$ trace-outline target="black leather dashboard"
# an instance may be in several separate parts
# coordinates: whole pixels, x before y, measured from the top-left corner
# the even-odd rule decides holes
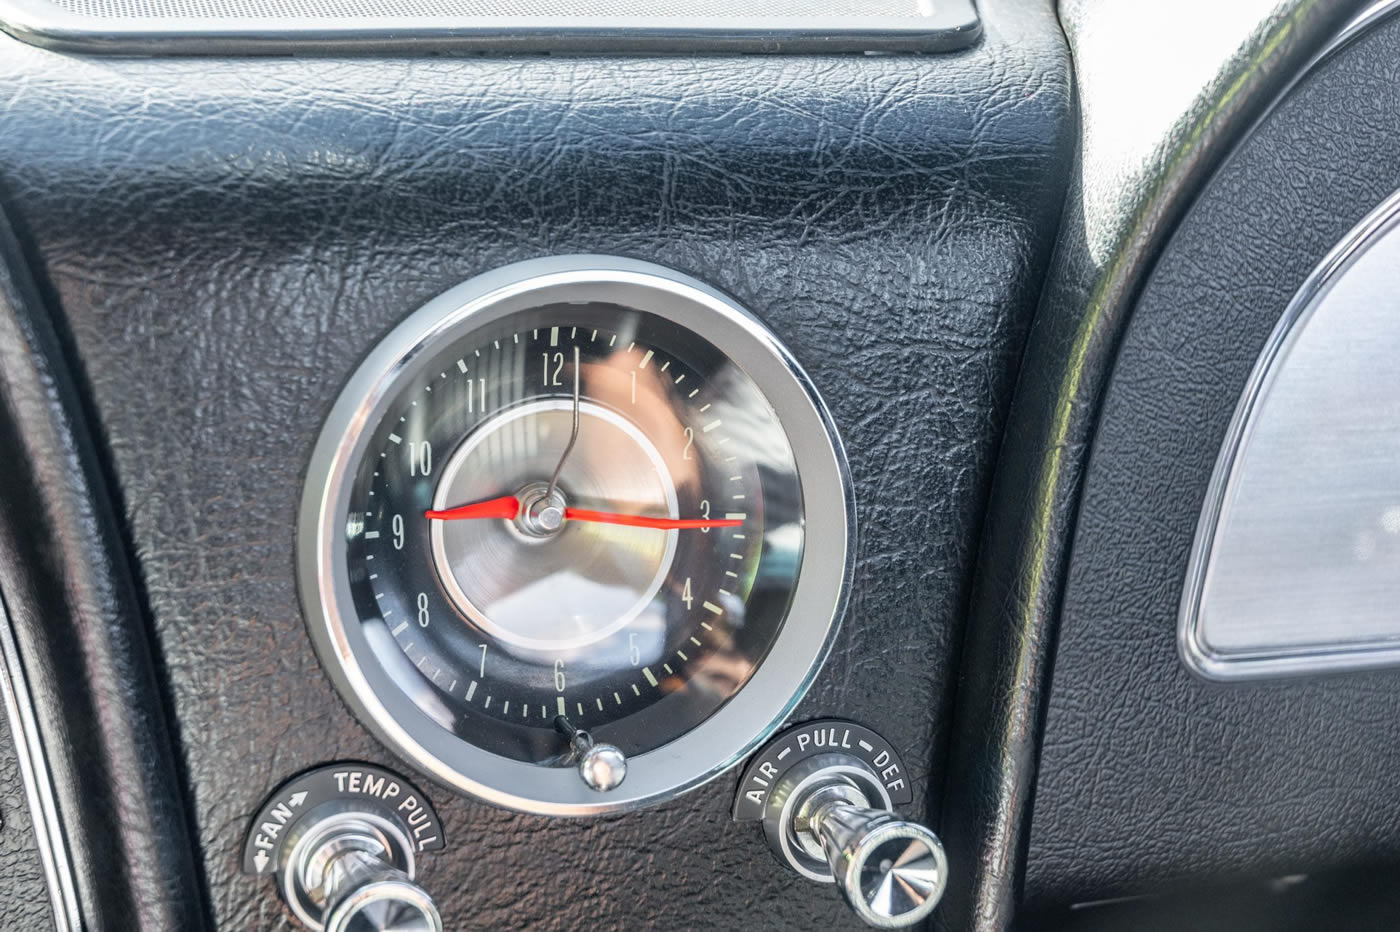
[[[1302,873],[1397,859],[1395,784],[1375,781],[1400,751],[1394,708],[1397,678],[1382,672],[1247,685],[1207,683],[1189,674],[1176,652],[1175,618],[1191,537],[1225,427],[1261,346],[1301,281],[1347,230],[1400,185],[1400,100],[1389,77],[1400,41],[1400,22],[1392,19],[1330,55],[1274,107],[1205,187],[1149,277],[1123,338],[1095,439],[1069,567],[1027,860],[1026,893],[1030,903],[1123,895],[1173,884]]]
[[[61,346],[12,235],[0,228],[0,254],[6,256],[0,288],[0,444],[7,452],[0,469],[6,493],[0,507],[0,578],[10,630],[5,633],[6,697],[15,749],[34,771],[22,780],[27,793],[42,800],[28,815],[45,827],[48,844],[14,844],[11,874],[22,879],[44,866],[55,911],[87,913],[114,927],[199,928],[204,917],[189,826],[146,621],[142,615],[81,395],[62,359]],[[29,709],[19,710],[13,696],[22,689],[30,698]],[[22,831],[26,820],[5,815],[11,832]],[[40,909],[38,897],[26,900],[29,909]],[[58,870],[67,882],[53,882]]]
[[[806,57],[425,59],[85,60],[6,43],[0,173],[5,198],[89,408],[159,657],[210,917],[219,928],[281,928],[287,922],[269,885],[238,873],[237,853],[246,821],[277,782],[327,758],[394,762],[347,713],[309,652],[292,573],[295,506],[312,440],[342,380],[380,334],[429,297],[476,272],[520,258],[563,252],[606,252],[652,259],[693,274],[742,298],[788,344],[827,397],[851,453],[862,533],[852,610],[840,643],[797,718],[834,713],[860,719],[895,742],[917,767],[915,815],[937,811],[957,643],[997,443],[1061,203],[1070,138],[1067,57],[1048,5],[987,3],[985,39],[975,51],[943,57]],[[852,924],[833,892],[803,890],[760,840],[728,823],[732,775],[654,811],[587,822],[538,820],[435,792],[450,848],[425,863],[424,882],[438,891],[448,927],[483,929],[610,926],[825,928]]]
[[[1097,422],[1100,401],[1134,302],[1166,239],[1206,178],[1268,105],[1355,11],[1349,3],[1270,5],[1220,21],[1207,46],[1195,34],[1198,23],[1167,7],[1135,11],[1109,2],[1063,4],[1060,12],[1076,61],[1080,135],[1077,174],[1068,196],[1059,241],[1021,372],[989,513],[963,657],[962,678],[944,827],[950,846],[979,867],[953,880],[947,921],[951,928],[1005,929],[1017,914],[1037,784],[1045,691],[1051,674],[1066,562],[1079,516],[1079,493]]]
[[[1182,8],[1133,8],[1101,0],[985,0],[975,46],[941,55],[434,55],[80,56],[0,38],[0,274],[0,594],[15,642],[0,687],[32,693],[36,715],[0,734],[1,926],[39,929],[56,921],[36,833],[57,832],[73,875],[71,910],[93,929],[293,929],[271,880],[242,872],[248,822],[287,778],[332,760],[364,761],[402,774],[431,795],[448,844],[419,865],[450,929],[861,928],[833,889],[810,886],[773,856],[757,827],[731,823],[735,771],[653,809],[592,819],[545,818],[500,810],[446,790],[389,752],[353,716],[312,652],[296,582],[298,506],[317,434],[350,373],[404,317],[460,281],[519,260],[586,252],[655,262],[732,295],[790,349],[832,411],[854,478],[858,549],[850,609],[829,661],[789,719],[850,718],[888,739],[911,771],[911,817],[933,825],[948,848],[951,884],[933,924],[951,930],[1140,927],[1084,904],[1315,872],[1386,871],[1399,859],[1400,800],[1388,772],[1399,747],[1392,672],[1227,687],[1193,678],[1177,656],[1176,615],[1188,551],[1222,435],[1262,343],[1302,279],[1345,231],[1400,185],[1400,106],[1394,73],[1400,21],[1382,14],[1318,61],[1361,6],[1352,0],[1250,4],[1219,13],[1206,34]],[[53,800],[19,770],[42,743]],[[1269,929],[1285,909],[1238,920]]]

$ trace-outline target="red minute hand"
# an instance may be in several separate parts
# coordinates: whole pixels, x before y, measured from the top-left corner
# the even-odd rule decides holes
[[[566,507],[564,511],[565,519],[627,526],[668,530],[701,529],[741,526],[744,522],[740,519],[724,519],[718,520],[657,518],[597,511]]]
[[[698,529],[742,526],[743,519],[681,519],[659,518],[571,508],[565,508],[564,519],[569,520],[667,530]],[[441,520],[498,519],[510,520],[517,517],[521,507],[518,498],[513,495],[441,510],[427,510],[424,517]]]
[[[504,496],[499,498],[442,510],[427,510],[424,517],[431,519],[452,520],[497,518],[510,520],[516,518],[520,510],[520,501],[514,496]]]

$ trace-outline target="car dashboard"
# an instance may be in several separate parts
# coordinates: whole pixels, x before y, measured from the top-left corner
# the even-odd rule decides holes
[[[309,4],[0,3],[0,549],[0,864],[6,929],[939,929],[1392,928],[1396,850],[1395,546],[1392,273],[1400,157],[1394,4],[1282,1],[1154,8],[1089,0],[694,8]]]

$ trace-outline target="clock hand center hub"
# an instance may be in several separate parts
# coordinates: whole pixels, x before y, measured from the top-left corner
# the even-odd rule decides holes
[[[555,536],[562,531],[565,521],[565,510],[567,504],[563,491],[556,486],[551,490],[547,483],[535,483],[524,488],[516,495],[522,505],[515,521],[516,528],[524,535],[531,538],[544,539]]]

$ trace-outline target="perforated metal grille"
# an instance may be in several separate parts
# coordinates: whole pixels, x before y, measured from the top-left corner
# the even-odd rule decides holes
[[[653,0],[51,0],[53,6],[67,13],[98,20],[214,20],[259,19],[337,21],[374,19],[454,21],[467,25],[479,19],[523,19],[558,22],[600,18],[639,20],[701,19],[716,22],[761,19],[860,21],[921,18],[932,15],[932,5],[914,0],[665,0],[664,4]]]

